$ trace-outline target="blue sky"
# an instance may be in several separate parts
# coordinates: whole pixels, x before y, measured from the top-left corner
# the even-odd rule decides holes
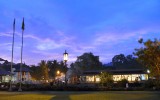
[[[92,52],[96,55],[100,56],[100,62],[107,63],[111,61],[113,56],[122,53],[126,55],[133,53],[135,48],[141,47],[141,45],[137,42],[139,38],[144,38],[144,40],[157,38],[160,39],[160,0],[0,0],[0,57],[6,59],[10,61],[11,57],[11,48],[13,23],[13,19],[16,18],[16,32],[15,37],[14,60],[16,63],[20,62],[21,33],[21,27],[23,16],[25,20],[24,43],[23,62],[30,64],[36,64],[40,62],[40,60],[51,60],[56,59],[59,61],[63,59],[63,54],[66,49],[69,54],[69,63],[76,61],[76,57],[81,55],[85,52]]]

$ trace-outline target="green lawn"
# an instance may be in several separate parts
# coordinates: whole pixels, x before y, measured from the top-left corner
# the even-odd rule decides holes
[[[35,94],[7,94],[3,95],[5,94],[0,94],[0,100],[52,100],[50,99],[56,96],[54,95],[49,95]]]
[[[160,92],[153,92],[135,91],[113,91],[109,92],[21,92],[23,93],[17,92],[0,92],[0,100],[160,100]]]

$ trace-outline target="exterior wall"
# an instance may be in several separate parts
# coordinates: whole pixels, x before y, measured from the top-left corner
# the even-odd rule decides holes
[[[125,75],[113,75],[113,78],[114,82],[121,81],[123,79],[127,79],[129,82],[142,81],[148,80],[148,74],[127,74]],[[100,81],[100,76],[98,75],[88,75],[84,76],[80,76],[80,82],[83,83],[99,83]]]
[[[71,84],[75,84],[79,83],[79,81],[77,76],[72,76],[74,77],[69,78],[68,83]]]
[[[148,80],[148,74],[130,74],[126,75],[113,75],[113,80],[115,81],[119,81],[123,79],[127,79],[129,82],[133,82],[138,81]]]
[[[22,72],[22,82],[30,82],[31,81],[31,77],[30,72]],[[14,72],[14,74],[12,78],[12,80],[15,84],[16,83],[20,81],[20,72]]]
[[[22,81],[26,82],[27,81],[31,81],[31,76],[29,72],[22,72]],[[20,72],[16,72],[14,77],[17,79],[15,80],[16,82],[20,81]]]
[[[9,82],[10,80],[10,76],[8,75],[4,76],[1,76],[1,80],[2,78],[1,82]]]
[[[13,72],[17,69],[13,68],[12,69],[13,73],[12,80],[13,83],[18,83],[20,80],[20,72]],[[30,72],[22,72],[22,82],[31,82],[31,77]],[[2,75],[4,76],[0,76],[0,82],[10,82],[11,76],[9,75]]]
[[[27,73],[23,74],[22,79],[23,77],[23,81],[21,82],[30,82],[31,80],[31,76],[29,72],[25,72]],[[12,77],[12,82],[15,83],[19,82],[20,80],[20,76],[19,72],[15,72],[13,76]],[[1,76],[0,82],[9,82],[11,77],[8,75],[4,75],[6,76]]]
[[[99,75],[88,75],[86,76],[81,76],[80,78],[80,82],[83,83],[99,83],[100,82],[100,78]]]

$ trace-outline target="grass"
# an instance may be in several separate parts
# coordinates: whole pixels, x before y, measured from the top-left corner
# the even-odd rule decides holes
[[[159,100],[160,96],[160,94],[148,93],[141,93],[137,92],[139,93],[135,93],[129,92],[130,93],[122,92],[110,92],[112,93],[108,92],[109,93],[105,92],[107,93],[95,93],[89,94],[91,93],[87,94],[73,95],[70,96],[71,100]]]
[[[160,92],[153,92],[135,91],[120,91],[102,92],[67,92],[67,91],[62,92],[64,91],[60,92],[21,92],[23,93],[15,92],[0,92],[0,100],[159,100],[160,96]]]
[[[17,95],[11,94],[7,94],[3,95],[5,94],[0,94],[0,100],[49,100],[55,96],[53,95],[48,95],[34,94],[15,94]]]

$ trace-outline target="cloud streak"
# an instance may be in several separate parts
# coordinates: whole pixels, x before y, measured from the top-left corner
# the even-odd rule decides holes
[[[0,1],[0,13],[1,17],[0,22],[0,48],[0,56],[5,58],[9,60],[11,52],[12,32],[12,24],[14,18],[16,18],[15,48],[15,61],[19,62],[20,57],[21,37],[21,30],[22,18],[25,17],[24,47],[24,61],[29,64],[37,64],[42,59],[46,60],[55,59],[62,60],[62,55],[66,49],[69,54],[70,60],[69,62],[75,61],[77,56],[81,55],[85,52],[92,52],[96,55],[100,55],[100,60],[104,63],[108,63],[114,55],[121,53],[127,54],[131,54],[135,48],[139,47],[137,40],[142,37],[146,40],[147,39],[160,38],[160,12],[159,14],[160,6],[160,1],[158,0],[123,1],[111,0],[113,1],[103,0],[102,1],[94,0],[91,2],[86,0],[80,1],[75,1],[69,2],[64,0],[44,1],[39,1],[39,2],[31,0],[24,1],[20,1],[10,0],[10,2],[3,0],[5,1]]]
[[[0,37],[12,37],[13,35],[6,33],[0,33]]]

